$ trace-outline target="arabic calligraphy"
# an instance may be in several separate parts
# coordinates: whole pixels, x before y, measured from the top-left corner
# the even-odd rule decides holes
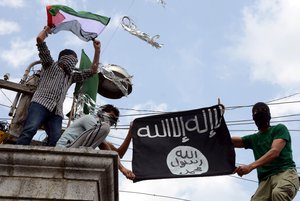
[[[208,162],[205,156],[197,149],[193,147],[189,146],[179,146],[177,147],[176,147],[168,154],[167,159],[167,165],[172,174],[185,176],[186,175],[199,175],[204,173],[208,171],[209,167]]]
[[[152,124],[148,124],[142,127],[137,130],[137,134],[139,137],[158,138],[164,138],[168,137],[177,138],[182,138],[182,142],[187,142],[189,139],[187,135],[191,133],[194,134],[201,134],[208,133],[210,138],[216,135],[215,129],[219,128],[221,124],[221,119],[218,115],[217,107],[212,109],[207,109],[207,111],[203,110],[201,114],[195,114],[194,116],[190,117],[177,116],[169,118],[161,119],[159,123]]]

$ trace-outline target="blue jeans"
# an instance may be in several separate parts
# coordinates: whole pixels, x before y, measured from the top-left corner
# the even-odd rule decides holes
[[[31,102],[28,111],[28,113],[24,127],[22,132],[17,140],[16,144],[23,145],[29,145],[32,139],[40,127],[43,125],[48,136],[47,146],[55,146],[61,134],[62,122],[62,117],[58,115],[57,114],[56,116],[54,112],[50,112],[48,109],[41,105],[35,102]]]

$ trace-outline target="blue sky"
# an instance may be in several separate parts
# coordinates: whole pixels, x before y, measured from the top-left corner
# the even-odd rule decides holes
[[[123,115],[139,113],[137,110],[172,111],[186,110],[216,105],[219,98],[228,109],[224,114],[232,135],[245,135],[256,129],[253,123],[240,126],[230,126],[229,121],[251,119],[251,107],[245,107],[229,110],[233,106],[247,106],[259,101],[270,101],[292,95],[294,95],[271,103],[285,103],[270,106],[273,118],[300,113],[300,103],[290,103],[300,100],[299,91],[300,35],[300,2],[296,0],[243,0],[229,0],[225,1],[209,0],[194,0],[190,1],[166,0],[165,7],[156,0],[125,0],[119,1],[97,0],[12,0],[0,0],[0,37],[1,41],[0,54],[1,76],[9,72],[11,81],[19,82],[27,65],[38,59],[34,40],[46,23],[45,4],[63,4],[78,10],[88,11],[111,17],[111,22],[98,38],[102,43],[101,62],[105,64],[117,64],[126,69],[133,78],[133,90],[130,96],[115,100],[107,99],[98,94],[97,105],[111,103],[120,108],[126,108],[135,110],[120,110]],[[241,179],[236,178],[235,175],[218,177],[156,180],[133,183],[127,180],[120,173],[120,200],[166,201],[171,199],[123,192],[131,191],[182,198],[195,201],[199,200],[206,201],[217,200],[230,201],[234,200],[245,201],[250,199],[258,184],[244,179],[257,181],[255,171]],[[93,44],[82,41],[69,32],[60,32],[49,36],[46,40],[53,57],[57,58],[59,51],[66,48],[74,49],[78,55],[83,48],[91,58],[93,54]],[[120,21],[123,16],[128,16],[133,19],[139,30],[151,36],[159,34],[158,42],[164,45],[161,49],[157,49],[125,31],[120,25]],[[294,156],[298,168],[300,164],[299,142],[299,126],[297,122],[286,122],[287,118],[280,118],[291,130],[293,140]],[[10,105],[16,93],[1,89],[1,118],[8,118],[8,108],[2,105]],[[236,150],[238,163],[248,164],[253,161],[252,152],[247,150]],[[126,130],[113,130],[108,139],[117,144],[122,143],[113,136],[125,138]],[[72,100],[72,86],[65,101],[65,113],[69,111]],[[128,125],[136,116],[120,117],[119,125]],[[133,158],[131,148],[125,156],[125,160],[129,161]],[[124,161],[124,165],[131,167],[130,162]],[[297,116],[293,116],[289,120],[297,120]]]

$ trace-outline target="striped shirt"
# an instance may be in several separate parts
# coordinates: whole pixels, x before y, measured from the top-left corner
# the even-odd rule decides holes
[[[38,49],[40,58],[42,63],[41,75],[37,89],[35,92],[31,101],[38,103],[47,108],[51,112],[55,112],[56,115],[63,117],[63,103],[65,99],[66,94],[69,88],[74,82],[81,83],[86,79],[92,76],[93,74],[91,70],[83,70],[79,72],[73,72],[70,74],[65,73],[65,72],[58,64],[58,60],[56,63],[52,58],[50,52],[45,42],[37,44]],[[71,68],[75,67],[77,62],[77,58],[76,61],[71,62],[67,63],[67,67]]]

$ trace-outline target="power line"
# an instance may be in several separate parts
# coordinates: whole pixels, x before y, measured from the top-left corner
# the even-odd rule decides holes
[[[3,91],[1,88],[0,89],[2,93],[7,99],[12,105],[12,102],[8,97]]]
[[[125,138],[115,136],[109,135],[107,137],[115,138],[116,139],[125,140]]]
[[[0,107],[1,106],[5,107],[10,108],[10,106],[6,105],[0,103]]]
[[[231,106],[225,107],[225,110],[232,110],[242,108],[251,107],[255,106],[252,104],[250,105],[245,105],[235,106]],[[267,105],[275,105],[288,104],[299,103],[300,101],[286,101],[286,102],[270,103]]]
[[[0,117],[1,120],[11,120],[11,118],[7,118],[9,117],[5,118],[2,118]]]
[[[230,121],[226,121],[226,123],[229,127],[230,124],[230,126],[235,125],[241,125],[254,124],[253,120],[249,120],[251,119],[247,120],[238,120]],[[300,121],[300,119],[289,119],[285,120],[271,120],[270,123],[278,123],[283,122],[281,123],[288,122],[296,122]],[[118,125],[116,128],[112,128],[117,130],[120,129],[128,129],[130,125],[128,124],[120,124],[122,125]]]
[[[150,112],[148,113],[142,113],[134,114],[120,115],[120,117],[124,117],[137,116],[141,116],[152,115],[163,114],[168,112]]]
[[[257,128],[256,130],[254,129],[229,129],[230,132],[257,132]],[[300,132],[300,129],[287,129],[291,132]]]
[[[292,119],[290,120],[286,120],[270,121],[270,123],[280,123],[295,122],[299,122],[300,120],[300,119]],[[226,123],[228,127],[229,126],[234,126],[245,125],[249,125],[254,123],[252,122],[245,122],[243,123]]]
[[[240,177],[232,175],[228,175],[231,177],[245,181],[254,182],[254,183],[258,183],[258,181],[250,179]]]
[[[253,124],[253,120],[251,119],[245,119],[241,120],[228,120],[226,121],[227,125],[238,125]],[[289,115],[284,115],[280,116],[272,117],[272,119],[284,118],[291,117],[300,116],[300,114],[287,114]],[[300,121],[299,119],[287,119],[289,120],[271,121],[271,123],[286,122]],[[129,127],[129,125],[127,124],[122,124],[120,125],[119,125],[115,128],[111,128],[114,129],[128,129]],[[11,107],[9,106],[0,104],[1,105],[7,107]],[[3,119],[7,117],[0,117],[1,118]],[[124,116],[126,116],[125,114]]]
[[[135,111],[140,112],[149,112],[144,114],[145,115],[154,114],[169,113],[165,111],[146,110],[140,110],[128,108],[118,108],[121,110]],[[231,110],[236,109],[249,107],[253,107],[253,104],[249,105],[245,105],[233,106],[229,106],[225,107],[225,110]],[[290,104],[299,103],[300,101],[300,100],[295,100],[297,101],[287,101],[283,102],[271,103],[268,105],[275,105]],[[128,116],[140,115],[140,113],[136,114],[130,114],[125,116]]]
[[[118,25],[113,32],[113,33],[110,38],[106,44],[107,45],[103,48],[103,52],[105,52],[105,51],[108,47],[110,44],[110,43],[114,37],[116,33],[119,29],[120,27],[120,23],[118,23]],[[135,0],[132,0],[131,3],[127,9],[125,13],[127,13],[131,8],[135,2]]]
[[[169,113],[164,111],[148,110],[141,110],[129,108],[119,108],[119,110],[135,111],[138,112],[147,112],[145,113],[132,114],[124,115],[120,115],[120,117],[134,116],[149,115],[158,114],[167,113]],[[253,107],[253,105],[239,105],[237,106],[229,106],[224,109],[229,110],[231,110],[241,108],[249,107]],[[299,103],[300,101],[300,100],[295,100],[297,101],[290,101],[274,103],[271,103],[268,105],[275,105],[288,104]],[[294,93],[293,95],[288,96],[275,100],[278,100],[295,95]],[[3,104],[0,104],[0,106],[11,107]],[[271,117],[274,118],[281,118],[279,117]],[[293,114],[299,116],[300,114]],[[70,98],[72,97],[67,97]],[[273,100],[271,101],[273,102]],[[284,117],[283,115],[282,117]],[[240,121],[242,121],[241,119]]]
[[[300,114],[296,113],[298,114],[291,114],[279,116],[272,117],[272,119],[284,118],[291,117],[300,116]],[[229,120],[225,121],[228,123],[239,122],[246,122],[251,121],[252,123],[253,119],[245,119],[243,120]]]
[[[279,98],[271,100],[266,102],[267,103],[275,102],[276,101],[281,100],[295,96],[300,94],[298,91],[297,93],[296,93],[289,95]]]
[[[138,194],[150,196],[165,198],[170,199],[185,201],[190,201],[192,200],[185,199],[174,197],[161,195],[146,193],[141,192],[127,191],[123,190],[119,190],[119,192],[128,193]]]

